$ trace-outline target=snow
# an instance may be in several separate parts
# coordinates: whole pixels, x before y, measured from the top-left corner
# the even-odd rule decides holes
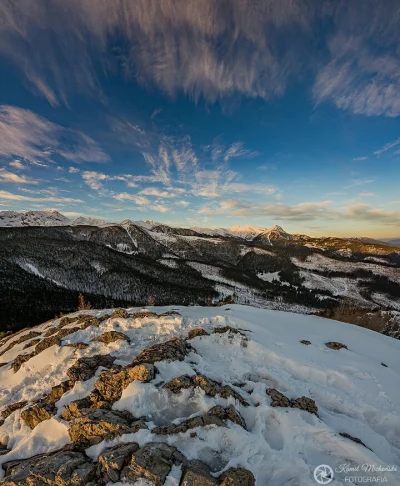
[[[257,277],[265,281],[270,282],[276,281],[280,281],[279,271],[275,271],[277,272],[267,272],[257,273]]]
[[[313,485],[313,469],[320,464],[327,464],[335,469],[341,464],[370,464],[389,466],[400,464],[400,360],[400,341],[360,327],[312,316],[234,305],[220,307],[151,307],[152,312],[161,313],[174,310],[181,314],[159,317],[107,319],[98,328],[90,327],[70,337],[90,342],[94,336],[107,330],[115,329],[127,334],[133,342],[117,341],[108,345],[93,343],[78,356],[107,351],[127,365],[144,348],[175,336],[185,337],[190,329],[201,327],[211,333],[215,327],[228,325],[242,330],[246,337],[236,334],[212,334],[191,339],[193,349],[183,361],[167,361],[155,363],[159,372],[150,383],[133,382],[125,389],[121,398],[112,407],[117,410],[129,410],[136,416],[145,415],[149,429],[102,442],[86,450],[87,454],[94,459],[108,446],[133,440],[142,445],[151,441],[165,441],[175,446],[189,459],[196,458],[207,462],[216,476],[229,467],[243,466],[254,473],[257,486]],[[0,402],[3,406],[21,399],[32,400],[66,378],[66,370],[74,363],[73,349],[53,346],[30,360],[15,374],[9,369],[0,368]],[[0,458],[1,463],[20,457],[27,457],[59,448],[68,443],[67,424],[58,417],[62,409],[70,401],[87,395],[93,387],[95,378],[78,384],[57,403],[58,415],[31,430],[23,424],[18,411],[9,416],[0,428],[0,441],[8,441],[13,450]],[[247,430],[228,420],[227,427],[206,426],[176,435],[157,436],[150,431],[154,426],[180,422],[191,416],[202,414],[217,404],[225,406],[232,404],[241,413],[247,424]],[[245,407],[231,398],[209,397],[200,389],[186,390],[174,396],[158,385],[183,374],[192,375],[197,372],[235,389],[251,406]],[[306,396],[315,400],[319,410],[319,417],[297,409],[273,407],[266,391],[270,386],[276,388],[290,398]],[[175,466],[168,477],[167,486],[179,485],[181,471]],[[327,341],[340,341],[349,347],[336,352],[324,346]],[[338,432],[345,432],[361,439],[368,448],[341,437]],[[400,472],[385,473],[389,484],[400,484]],[[6,353],[9,360],[21,352],[22,343]],[[336,486],[348,484],[338,473],[332,485]],[[308,347],[299,342],[304,338],[312,342]],[[45,331],[47,324],[36,329]],[[87,311],[99,316],[99,311]],[[189,432],[196,432],[197,436],[191,437]]]

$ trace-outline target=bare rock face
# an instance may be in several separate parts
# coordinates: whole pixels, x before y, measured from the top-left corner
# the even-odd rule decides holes
[[[19,370],[24,363],[34,356],[35,356],[35,353],[33,352],[31,353],[20,355],[16,357],[11,365],[11,366],[15,373]]]
[[[134,417],[127,411],[122,412],[100,409],[81,409],[79,417],[74,418],[70,421],[69,434],[72,441],[78,449],[84,449],[100,442],[105,439],[110,439],[126,433],[133,433],[140,429],[146,427],[142,421],[135,421]]]
[[[71,328],[65,328],[61,329],[57,332],[57,336],[59,339],[63,339],[63,338],[80,330],[80,327],[75,327]]]
[[[199,336],[208,336],[209,334],[204,329],[200,328],[197,328],[190,330],[188,334],[188,338],[186,338],[190,340],[192,339]]]
[[[4,410],[1,412],[1,416],[4,418],[6,418],[10,415],[16,410],[20,409],[26,406],[28,402],[26,401],[20,401],[22,402],[17,402],[13,404],[6,406]]]
[[[122,471],[121,476],[121,481],[130,483],[134,483],[140,479],[145,479],[155,486],[162,486],[171,469],[172,465],[175,461],[174,455],[177,451],[176,448],[163,443],[154,442],[147,444],[132,455],[130,462]]]
[[[76,350],[85,349],[89,347],[90,346],[86,343],[80,342],[76,342],[78,343],[70,343],[66,344],[66,346],[75,348]]]
[[[126,309],[120,308],[118,308],[114,310],[110,317],[111,318],[128,318],[128,313]]]
[[[120,332],[114,331],[108,331],[99,336],[92,340],[96,342],[101,342],[105,344],[110,344],[108,343],[114,342],[118,340],[124,340],[130,342],[130,339],[124,334]]]
[[[54,345],[56,345],[60,346],[61,344],[61,340],[56,336],[52,336],[42,340],[41,342],[36,345],[35,350],[35,355],[36,355],[48,348]]]
[[[267,394],[272,398],[271,406],[276,407],[285,407],[296,408],[307,411],[318,416],[318,408],[314,400],[308,397],[302,397],[292,400],[287,397],[275,389],[267,389]]]
[[[154,365],[145,363],[140,365],[117,368],[102,371],[98,379],[95,383],[95,388],[103,398],[104,400],[112,403],[120,399],[123,391],[129,384],[135,380],[139,380],[143,382],[149,382],[154,378],[155,374]]]
[[[181,484],[185,485],[196,486],[216,486],[218,483],[218,481],[210,475],[210,470],[207,465],[202,462],[197,460],[193,460],[188,463],[184,468],[182,477]]]
[[[9,346],[0,353],[0,356],[4,354],[11,349],[16,345],[36,337],[40,336],[40,333],[35,331],[30,331],[30,332],[24,335],[10,343]]]
[[[21,416],[27,425],[32,429],[33,429],[40,423],[51,418],[55,413],[55,405],[46,403],[43,401],[39,401],[39,402],[28,408],[22,411]]]
[[[156,344],[142,351],[132,363],[132,365],[135,365],[143,363],[154,363],[159,361],[168,360],[177,360],[182,361],[189,352],[189,347],[186,342],[178,338],[173,338],[163,343]]]
[[[219,479],[221,481],[219,486],[255,486],[255,479],[253,474],[249,471],[243,468],[231,468],[222,474]]]
[[[164,385],[163,387],[170,390],[171,392],[176,393],[183,389],[193,387],[199,387],[208,395],[213,397],[219,395],[223,398],[227,399],[232,397],[244,406],[249,406],[248,402],[237,392],[227,385],[223,386],[203,375],[198,374],[191,377],[184,375],[172,380]]]
[[[78,486],[85,486],[95,479],[96,465],[91,462],[89,458],[80,452],[63,450],[53,453],[45,454],[22,460],[12,461],[3,465],[6,472],[6,478],[0,481],[0,485],[5,486],[13,486],[17,484],[25,486],[43,486],[47,485]]]
[[[119,482],[122,469],[127,466],[132,456],[139,448],[138,444],[134,443],[129,443],[116,446],[106,450],[99,456],[97,468],[97,477],[105,484],[109,482]]]
[[[40,338],[36,338],[34,339],[33,339],[29,342],[23,347],[24,350],[33,346],[34,346],[42,340]]]
[[[76,400],[71,402],[66,406],[61,414],[61,418],[67,421],[70,421],[80,416],[82,411],[86,409],[94,408],[90,396],[84,398]]]
[[[336,350],[344,349],[348,349],[346,345],[342,343],[338,342],[328,342],[324,344],[331,349]]]
[[[96,374],[97,368],[101,366],[106,368],[110,368],[113,365],[115,358],[109,355],[95,355],[91,357],[85,357],[78,359],[75,363],[67,372],[67,374],[72,381],[85,381],[91,378]]]
[[[215,406],[208,411],[207,414],[208,415],[216,416],[222,420],[229,420],[237,424],[246,429],[246,425],[245,421],[238,411],[231,405],[225,408],[219,406]]]

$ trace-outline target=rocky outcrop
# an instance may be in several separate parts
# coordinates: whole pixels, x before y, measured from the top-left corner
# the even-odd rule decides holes
[[[121,412],[101,409],[93,409],[89,408],[80,410],[80,415],[70,421],[69,432],[70,437],[76,448],[80,449],[84,449],[100,442],[105,439],[111,439],[119,435],[136,432],[140,429],[146,427],[143,421],[135,419],[129,412],[125,411]]]
[[[188,464],[184,466],[183,471],[181,483],[182,485],[201,486],[214,486],[218,485],[218,481],[210,475],[210,470],[208,466],[202,462],[198,460],[191,460]]]
[[[214,328],[213,333],[226,333],[239,334],[243,336],[245,336],[245,334],[239,330],[230,326],[224,326],[222,327],[218,327]]]
[[[330,349],[337,350],[344,349],[348,349],[346,345],[342,343],[338,342],[328,342],[324,344]]]
[[[95,342],[101,342],[105,344],[108,344],[115,341],[120,340],[124,340],[130,342],[130,339],[124,334],[120,332],[114,331],[108,331],[99,336],[92,340]]]
[[[272,398],[271,406],[276,407],[284,407],[297,408],[308,412],[314,414],[318,417],[318,408],[314,400],[308,397],[302,397],[295,399],[290,399],[275,389],[268,389],[267,394]]]
[[[109,368],[113,365],[115,358],[109,355],[93,355],[95,356],[79,358],[71,368],[67,372],[68,377],[74,382],[79,381],[85,381],[93,377],[100,366],[102,367]]]
[[[219,486],[255,486],[255,480],[254,476],[250,471],[243,468],[230,468],[219,477],[219,482],[220,480]]]
[[[358,444],[362,445],[367,448],[369,449],[359,438],[349,435],[351,434],[345,433],[339,433],[339,435],[352,441]]]
[[[37,344],[42,340],[40,338],[36,338],[29,341],[25,346],[24,345],[22,349],[24,350],[36,345]]]
[[[16,372],[21,368],[21,367],[24,363],[34,356],[35,356],[35,353],[33,352],[31,353],[29,353],[17,356],[12,363],[11,366],[15,373]]]
[[[221,385],[207,377],[203,375],[200,374],[191,376],[184,375],[174,379],[164,385],[163,388],[167,389],[174,393],[178,393],[183,389],[198,387],[202,389],[206,394],[213,397],[217,395],[221,396],[223,398],[227,399],[231,397],[238,401],[242,406],[249,406],[248,402],[237,392],[227,385]]]
[[[197,328],[190,330],[188,334],[188,338],[186,339],[190,340],[196,337],[201,336],[208,336],[209,334],[204,329],[200,328]]]
[[[6,418],[13,413],[13,412],[26,406],[28,402],[26,401],[21,401],[9,405],[5,407],[5,409],[1,412],[1,416],[4,418]]]
[[[128,318],[128,313],[126,309],[120,308],[118,308],[114,310],[110,317],[110,318],[114,319],[115,318]]]
[[[27,459],[13,461],[3,464],[7,476],[0,483],[1,486],[15,486],[18,484],[24,486],[37,486],[54,485],[65,486],[86,486],[96,478],[96,465],[87,456],[80,452],[66,450],[62,450],[54,453],[44,454]]]
[[[182,361],[188,353],[190,348],[188,344],[185,341],[175,337],[163,343],[156,344],[143,350],[132,363],[132,365],[136,365],[144,363],[153,363],[165,360],[177,360]]]
[[[138,444],[134,443],[129,443],[116,446],[106,450],[98,457],[97,476],[101,482],[105,484],[109,482],[118,482],[120,478],[120,474],[123,468],[127,466],[132,456],[139,448]]]
[[[41,332],[31,331],[30,332],[13,341],[1,352],[0,351],[0,356],[4,354],[8,351],[12,349],[14,346],[23,342],[37,337],[41,335]]]
[[[61,340],[56,336],[52,336],[45,339],[41,340],[41,342],[36,345],[34,353],[36,355],[40,353],[46,349],[54,345],[56,345],[60,346],[61,344]]]
[[[305,345],[310,345],[312,344],[311,341],[307,340],[302,340],[299,342]]]
[[[85,349],[89,347],[89,344],[81,342],[76,342],[78,343],[69,343],[64,346],[66,346],[75,348],[77,350]]]

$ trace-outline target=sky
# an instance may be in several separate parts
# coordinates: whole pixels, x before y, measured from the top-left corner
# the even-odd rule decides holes
[[[223,227],[252,224],[263,228],[278,224],[289,232],[333,236],[400,237],[400,3],[396,0],[319,0],[116,0],[105,2],[94,0],[26,0],[22,2],[0,1],[0,210],[55,209],[72,218],[82,215],[114,221],[147,219],[185,226]]]

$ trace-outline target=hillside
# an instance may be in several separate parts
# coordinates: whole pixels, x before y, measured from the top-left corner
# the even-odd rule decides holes
[[[318,465],[327,464],[336,471],[341,465],[372,464],[390,471],[362,473],[372,479],[384,475],[388,484],[400,484],[400,474],[392,467],[400,463],[399,424],[400,391],[398,387],[400,342],[362,328],[316,317],[230,305],[221,307],[160,307],[81,311],[7,337],[1,340],[0,403],[3,422],[0,428],[2,486],[60,484],[67,486],[128,485],[286,486],[290,484],[304,486],[314,485],[313,472]],[[349,484],[344,474],[335,471],[334,485]]]

